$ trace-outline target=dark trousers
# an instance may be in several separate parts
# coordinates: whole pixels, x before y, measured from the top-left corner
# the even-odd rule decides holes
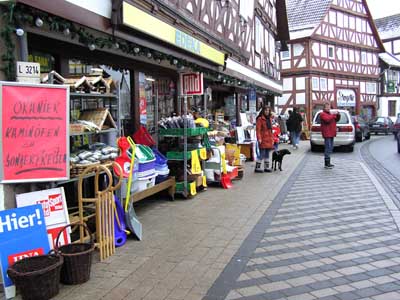
[[[333,146],[334,138],[332,137],[330,138],[324,138],[325,144],[324,155],[325,159],[330,159],[330,156],[333,151]]]

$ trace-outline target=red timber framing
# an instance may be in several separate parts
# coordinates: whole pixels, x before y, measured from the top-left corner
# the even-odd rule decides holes
[[[283,95],[278,101],[279,112],[284,113],[292,107],[302,107],[307,112],[308,124],[311,124],[313,114],[322,107],[324,102],[331,102],[333,107],[337,107],[338,92],[342,90],[352,90],[355,94],[355,107],[348,107],[348,109],[357,114],[364,114],[367,118],[373,116],[376,112],[379,76],[379,53],[385,51],[379,37],[365,0],[332,0],[326,13],[309,35],[290,41],[289,53],[281,53],[281,72],[283,80]]]

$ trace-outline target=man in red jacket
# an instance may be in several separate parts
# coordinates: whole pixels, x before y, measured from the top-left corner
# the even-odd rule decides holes
[[[336,123],[340,118],[340,113],[337,112],[331,113],[330,108],[330,103],[328,102],[324,104],[324,107],[323,111],[320,115],[321,123],[321,132],[324,139],[325,145],[324,157],[325,163],[325,168],[331,169],[335,166],[330,163],[330,155],[333,151],[334,137],[336,137]]]

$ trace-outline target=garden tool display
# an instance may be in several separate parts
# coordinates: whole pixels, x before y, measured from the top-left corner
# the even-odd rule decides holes
[[[125,202],[125,219],[128,226],[129,230],[137,236],[139,240],[142,240],[142,225],[138,219],[133,206],[133,201],[130,201],[130,196],[132,181],[136,148],[136,144],[134,142],[131,137],[127,137],[128,142],[131,148],[131,156],[128,181]]]
[[[128,156],[127,151],[130,147],[130,145],[127,138],[126,137],[122,137],[120,138],[119,138],[117,143],[120,150],[120,156],[118,156],[115,160],[115,161],[121,168],[116,168],[118,167],[114,165],[114,172],[118,177],[120,174],[122,168],[122,172],[124,178],[128,178],[129,176],[130,161],[131,161]]]

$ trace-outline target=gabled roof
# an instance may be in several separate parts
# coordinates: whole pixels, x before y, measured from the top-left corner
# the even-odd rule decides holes
[[[377,28],[380,35],[381,39],[389,39],[397,37],[400,37],[400,14],[396,14],[396,15],[389,16],[382,18],[376,19],[375,22]]]
[[[288,17],[290,40],[311,36],[314,32],[315,28],[322,22],[330,7],[332,0],[286,0],[286,5]],[[384,48],[378,33],[376,29],[369,9],[366,0],[361,0],[366,9],[367,15],[370,21],[371,28],[376,38],[378,46],[383,53]]]
[[[319,25],[324,18],[331,4],[332,0],[286,0],[286,5],[288,17],[289,29],[290,35],[290,39],[295,39],[309,36],[313,33],[315,28]]]
[[[380,53],[379,56],[380,59],[389,66],[392,67],[400,68],[400,60],[398,59],[394,56],[389,53],[385,52],[386,53]]]

